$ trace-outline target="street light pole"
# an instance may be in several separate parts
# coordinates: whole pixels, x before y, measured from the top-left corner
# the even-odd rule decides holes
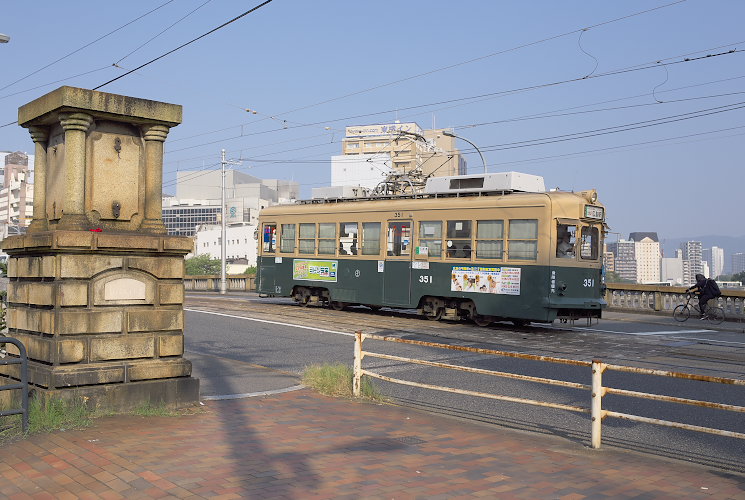
[[[221,231],[221,269],[220,288],[219,293],[224,295],[227,289],[226,276],[226,217],[227,213],[226,206],[225,179],[226,173],[225,168],[227,164],[239,165],[240,161],[234,161],[226,160],[225,156],[226,152],[224,148],[221,151]]]
[[[443,129],[442,133],[446,136],[456,138],[463,140],[473,146],[480,156],[483,164],[484,173],[487,173],[487,168],[485,160],[479,148],[473,143],[469,140],[464,138],[465,137],[458,136],[452,132]]]

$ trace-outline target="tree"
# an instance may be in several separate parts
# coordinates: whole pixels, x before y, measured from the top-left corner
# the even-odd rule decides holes
[[[731,281],[738,281],[745,285],[745,271],[741,271],[743,272],[733,274],[730,278]]]
[[[633,281],[627,279],[621,278],[621,277],[617,272],[611,271],[606,273],[606,282],[609,283],[633,283]]]
[[[203,254],[185,260],[186,268],[186,275],[213,275],[220,274],[221,268],[221,260],[219,259],[211,258],[209,255]]]

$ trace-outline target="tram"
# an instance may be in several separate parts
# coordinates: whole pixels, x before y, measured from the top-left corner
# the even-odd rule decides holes
[[[394,197],[312,200],[266,208],[259,215],[257,287],[260,296],[292,297],[301,306],[316,304],[339,310],[351,305],[363,305],[376,310],[382,307],[413,309],[430,319],[469,319],[482,327],[494,321],[510,321],[517,325],[561,319],[599,318],[605,305],[602,260],[605,212],[595,190],[577,192],[545,191],[542,177],[512,172],[430,178],[422,193]]]

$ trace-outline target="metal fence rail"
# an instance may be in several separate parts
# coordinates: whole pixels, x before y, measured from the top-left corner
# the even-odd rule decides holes
[[[609,394],[704,407],[728,411],[745,412],[745,407],[706,401],[606,387],[602,386],[602,374],[607,370],[725,384],[745,386],[745,380],[725,378],[607,364],[599,360],[590,362],[494,350],[442,344],[367,334],[357,331],[355,335],[353,392],[357,397],[361,392],[361,377],[364,375],[393,383],[484,398],[548,407],[583,413],[590,413],[592,448],[601,447],[602,421],[606,416],[744,439],[745,434],[736,432],[610,411],[602,409],[602,398]],[[363,368],[361,363],[365,357],[370,357],[498,377],[591,391],[590,407],[586,407],[487,393],[421,383],[389,377]],[[363,343],[366,339],[490,355],[592,368],[591,385],[506,372],[482,369],[373,352],[363,350]]]
[[[0,391],[5,390],[21,390],[21,409],[9,409],[0,411],[0,416],[6,416],[22,414],[22,429],[24,433],[28,431],[29,412],[28,367],[27,354],[23,343],[16,339],[8,337],[0,337],[0,344],[11,343],[18,349],[19,353],[18,357],[12,357],[7,355],[0,359],[0,366],[17,364],[21,364],[20,375],[20,382],[4,385],[0,385]]]

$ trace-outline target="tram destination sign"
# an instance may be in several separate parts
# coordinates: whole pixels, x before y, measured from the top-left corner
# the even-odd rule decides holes
[[[602,207],[590,205],[584,205],[584,217],[587,218],[602,220],[604,219],[604,208]]]

